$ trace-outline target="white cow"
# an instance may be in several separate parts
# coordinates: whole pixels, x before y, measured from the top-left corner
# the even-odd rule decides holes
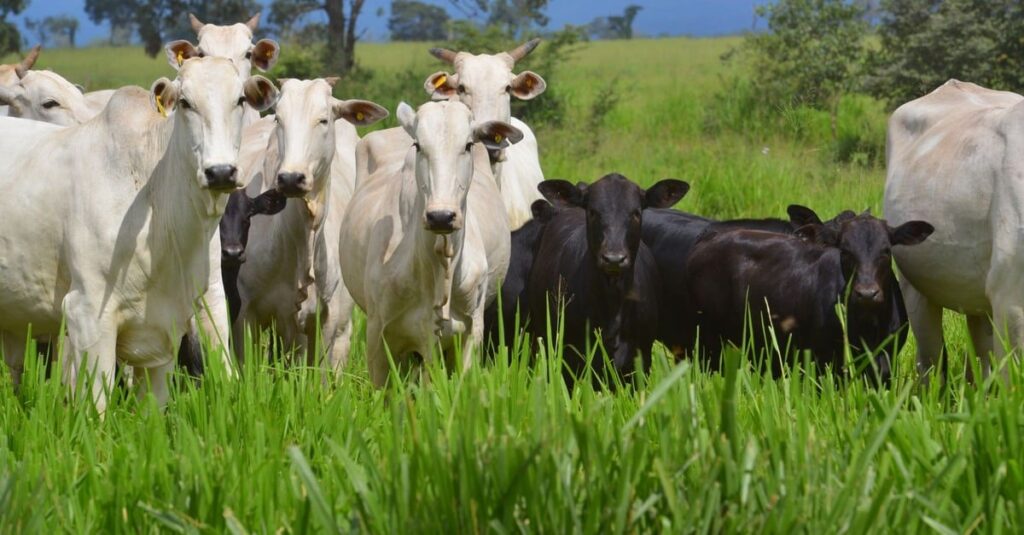
[[[50,71],[38,70],[31,70],[41,51],[38,45],[30,51],[20,63],[11,65],[0,65],[0,103],[7,106],[7,116],[29,119],[65,126],[84,122],[92,118],[97,113],[86,100],[80,89],[59,75]]]
[[[951,80],[928,95],[904,104],[893,113],[888,126],[887,153],[887,179],[884,204],[885,217],[893,223],[926,219],[935,226],[935,233],[921,245],[894,250],[912,329],[917,340],[918,370],[926,377],[943,351],[942,310],[946,308],[966,314],[970,334],[984,374],[989,375],[989,353],[1003,358],[1005,343],[1016,349],[1024,346],[1024,195],[1024,96]],[[993,323],[1000,337],[994,340]]]
[[[431,102],[414,111],[403,102],[397,110],[397,119],[412,139],[403,167],[396,171],[382,169],[357,186],[342,227],[341,264],[344,279],[353,298],[367,314],[367,357],[371,381],[380,388],[389,377],[388,350],[401,367],[412,363],[413,354],[428,360],[438,335],[446,359],[452,359],[454,349],[461,349],[461,369],[470,368],[476,344],[481,340],[484,307],[493,297],[509,265],[510,234],[501,196],[491,173],[488,150],[502,149],[522,138],[522,133],[505,122],[473,123],[473,115],[464,104],[455,102]],[[455,334],[463,334],[461,348],[454,348]]]
[[[511,115],[511,97],[528,100],[542,94],[546,88],[546,82],[536,73],[525,71],[517,75],[512,72],[514,65],[533,50],[541,40],[534,39],[508,52],[475,55],[438,48],[429,50],[433,55],[454,66],[456,73],[437,72],[427,78],[423,87],[434,100],[451,100],[463,102],[470,108],[477,121],[484,122],[493,120],[507,122],[523,133],[523,140],[501,151],[491,151],[492,174],[496,178],[513,231],[532,218],[531,204],[541,196],[536,186],[545,179],[539,161],[537,140],[529,126]],[[393,128],[368,134],[357,149],[357,185],[382,165],[395,169],[400,165],[411,140],[402,128]]]
[[[0,186],[6,193],[0,209],[7,223],[0,238],[0,329],[5,357],[16,378],[20,376],[25,334],[31,325],[33,335],[56,336],[64,318],[66,329],[63,380],[74,390],[86,380],[97,408],[103,412],[116,360],[134,367],[162,404],[167,398],[166,373],[172,369],[178,340],[210,278],[209,246],[229,192],[240,186],[236,169],[244,102],[261,109],[272,104],[278,92],[269,80],[256,76],[241,82],[231,62],[218,58],[186,60],[174,81],[161,77],[148,92],[134,86],[119,90],[101,115],[84,124],[65,128],[13,118],[0,118]],[[158,114],[156,103],[177,111],[167,119]]]
[[[337,78],[307,81],[289,80],[283,82],[275,113],[275,127],[259,165],[264,171],[250,183],[250,196],[255,197],[261,190],[276,189],[292,199],[281,213],[273,217],[252,219],[246,261],[239,270],[238,289],[241,300],[241,311],[235,325],[236,347],[240,345],[245,326],[264,328],[274,325],[286,345],[302,348],[310,365],[316,364],[313,344],[318,326],[323,334],[323,350],[327,357],[326,368],[337,371],[347,358],[351,332],[352,301],[341,278],[338,249],[343,215],[351,197],[355,171],[354,152],[358,137],[353,126],[372,124],[389,115],[385,109],[371,102],[359,100],[339,100],[331,96]]]

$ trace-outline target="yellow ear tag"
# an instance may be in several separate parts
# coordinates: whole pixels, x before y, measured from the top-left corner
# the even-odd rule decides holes
[[[356,115],[356,117],[357,121],[361,121],[364,120],[365,115],[361,112],[357,112]]]
[[[503,138],[501,134],[495,134],[494,139],[496,143],[502,143],[500,142],[504,139]]]
[[[447,79],[447,75],[441,75],[441,76],[436,79],[438,80],[435,80],[434,85],[435,89],[439,88],[446,83]]]
[[[177,54],[177,62],[179,66],[180,67],[183,63],[184,59],[182,50],[179,50]]]
[[[166,110],[162,102],[162,95],[155,95],[156,107],[161,116],[166,118],[167,116]]]

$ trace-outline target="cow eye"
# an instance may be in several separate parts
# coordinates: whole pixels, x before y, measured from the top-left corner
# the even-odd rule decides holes
[[[237,102],[237,105],[240,106],[244,105],[245,101],[245,97],[243,95],[241,98],[240,96]]]
[[[329,121],[328,120],[327,118],[323,118],[318,121],[319,126],[320,125],[327,125]]]
[[[512,91],[512,86],[511,84],[506,86],[505,90],[507,93],[511,93]]]
[[[461,94],[465,94],[466,93],[466,89],[464,85],[463,84],[459,84],[457,88],[457,92]]]
[[[252,55],[252,52],[250,51],[245,54],[245,59],[251,59]]]
[[[180,105],[182,108],[187,110],[192,109],[192,105],[186,100],[182,99],[180,101]]]
[[[48,100],[42,104],[42,107],[46,109],[50,109],[59,106],[58,102],[54,100]]]
[[[420,145],[418,142],[414,142],[413,145],[413,146],[418,153],[421,149]]]
[[[474,143],[470,142],[466,144],[465,149],[466,152],[470,152],[472,149],[473,144]]]

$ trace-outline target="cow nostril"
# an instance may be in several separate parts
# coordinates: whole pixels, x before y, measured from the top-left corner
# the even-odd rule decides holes
[[[870,300],[874,301],[880,299],[881,289],[877,287],[871,287],[867,288],[858,288],[856,292],[859,297],[865,300]]]
[[[626,255],[619,253],[607,253],[602,255],[604,261],[609,264],[616,265],[620,265],[624,263],[626,259]]]
[[[206,168],[204,171],[209,186],[214,187],[235,186],[235,178],[237,174],[237,168],[233,165],[215,165]]]
[[[427,212],[426,217],[428,223],[433,227],[449,226],[454,222],[456,215],[453,211],[447,210],[437,210],[433,211]]]
[[[306,180],[305,174],[300,172],[282,172],[277,175],[277,180],[280,185],[288,187],[296,187],[304,184]]]

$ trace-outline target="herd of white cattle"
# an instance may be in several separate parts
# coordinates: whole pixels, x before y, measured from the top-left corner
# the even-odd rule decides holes
[[[163,403],[182,333],[204,334],[219,348],[228,370],[234,370],[229,346],[239,347],[245,330],[274,326],[286,345],[304,350],[328,372],[340,371],[348,359],[354,303],[368,312],[369,365],[374,384],[385,384],[388,368],[384,337],[393,352],[413,350],[427,356],[438,335],[445,348],[462,339],[462,366],[469,366],[482,330],[483,307],[493,298],[509,262],[509,231],[530,218],[541,174],[535,137],[526,125],[510,117],[510,98],[530,99],[544,92],[546,82],[533,72],[513,73],[514,64],[538,45],[536,39],[506,53],[477,55],[434,49],[433,54],[453,65],[455,71],[434,73],[424,84],[433,101],[414,109],[403,103],[396,112],[401,127],[376,132],[361,141],[354,126],[372,124],[389,115],[382,106],[363,100],[338,100],[331,95],[336,78],[280,81],[280,88],[251,69],[269,70],[280,55],[276,42],[252,39],[259,18],[228,26],[207,25],[190,15],[199,42],[175,41],[166,46],[167,59],[178,75],[154,81],[149,91],[135,86],[87,94],[54,72],[31,70],[40,50],[36,47],[19,64],[0,66],[0,99],[9,117],[0,117],[0,184],[6,193],[0,205],[4,223],[0,239],[0,335],[4,357],[16,384],[20,379],[28,339],[52,342],[64,331],[62,378],[72,391],[84,387],[102,412],[118,362],[132,368],[140,395],[151,391]],[[275,188],[292,199],[278,216],[252,218],[246,256],[236,280],[242,308],[231,326],[220,269],[222,252],[217,228],[231,192],[242,188],[250,198]],[[324,357],[310,355],[317,344]]]
[[[354,304],[367,312],[367,357],[372,383],[385,385],[389,371],[388,355],[430,355],[438,342],[457,369],[471,367],[482,335],[484,309],[494,297],[509,264],[510,232],[529,219],[542,177],[536,138],[528,126],[511,116],[510,98],[531,99],[545,91],[545,81],[533,72],[514,73],[515,63],[533,50],[537,40],[497,55],[430,50],[455,71],[434,73],[423,82],[430,101],[415,109],[403,103],[395,110],[400,127],[374,132],[361,139],[354,126],[373,124],[389,114],[382,106],[363,100],[338,100],[332,96],[333,78],[280,81],[280,87],[250,69],[268,70],[279,57],[279,45],[267,39],[252,42],[258,16],[245,23],[216,27],[191,17],[199,44],[176,40],[165,47],[177,77],[157,79],[147,91],[137,86],[87,93],[53,72],[32,70],[38,47],[17,64],[0,66],[0,97],[8,116],[0,118],[0,332],[5,360],[17,385],[29,339],[52,342],[64,332],[61,376],[72,391],[84,387],[102,412],[117,363],[133,367],[139,394],[151,392],[164,403],[180,337],[186,332],[210,338],[230,371],[246,330],[274,327],[285,343],[334,374],[348,362]],[[924,245],[894,250],[923,373],[929,370],[942,351],[942,308],[968,313],[971,337],[987,371],[989,354],[1024,345],[1024,154],[1016,143],[1024,133],[1024,97],[954,81],[898,109],[890,121],[885,213],[894,222],[921,219],[933,222],[937,232]],[[237,274],[241,307],[232,324],[226,304],[218,226],[230,193],[243,187],[249,199],[274,189],[292,199],[276,217],[253,217],[246,257]]]

